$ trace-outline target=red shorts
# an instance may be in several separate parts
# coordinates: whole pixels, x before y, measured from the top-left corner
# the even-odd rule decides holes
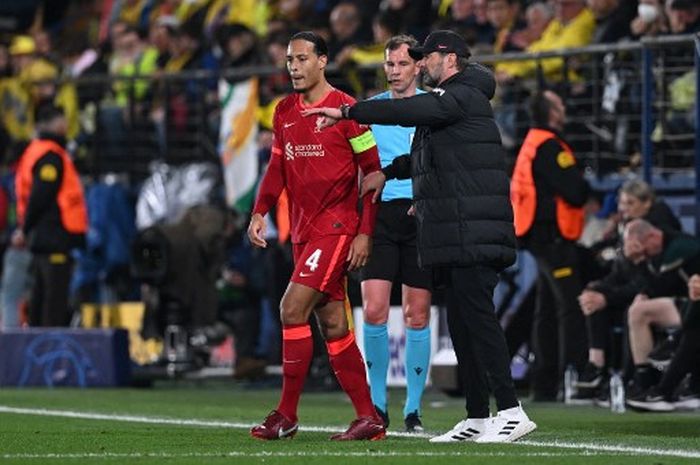
[[[304,285],[317,290],[327,295],[329,301],[345,301],[346,289],[347,258],[352,240],[352,236],[346,235],[329,235],[303,243],[293,244],[293,251],[295,267],[291,278],[291,282]]]

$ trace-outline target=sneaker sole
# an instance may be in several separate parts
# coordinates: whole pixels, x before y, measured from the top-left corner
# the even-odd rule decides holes
[[[496,440],[492,441],[484,440],[479,440],[483,438],[483,437],[475,440],[475,442],[480,443],[507,443],[514,442],[520,439],[535,430],[537,427],[536,423],[532,421],[528,422],[530,423],[525,424],[521,430],[512,434],[513,435],[503,440]]]
[[[689,399],[679,400],[673,403],[676,409],[689,410],[695,410],[700,409],[700,399],[696,398]]]
[[[514,442],[535,430],[537,427],[536,423],[532,421],[530,421],[526,426],[526,427],[523,432],[520,433],[510,440],[509,442]]]
[[[436,440],[436,438],[432,438],[428,441],[431,443],[462,443],[475,442],[484,434],[476,436],[474,436],[460,440],[453,439],[452,437],[444,439],[445,440]]]
[[[659,412],[671,412],[675,410],[674,405],[668,402],[644,402],[632,400],[627,400],[627,405],[633,408],[646,411]]]

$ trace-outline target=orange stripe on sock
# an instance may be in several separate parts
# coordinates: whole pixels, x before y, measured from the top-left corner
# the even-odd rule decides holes
[[[332,256],[331,261],[327,269],[326,275],[324,277],[320,286],[321,290],[325,289],[337,262],[341,251],[342,251],[344,244],[347,240],[348,236],[343,234],[340,238]]]
[[[333,340],[326,343],[329,355],[334,356],[339,354],[342,352],[355,342],[355,337],[353,332],[348,332],[348,334],[342,338]]]
[[[283,339],[288,340],[297,340],[312,337],[310,326],[308,325],[291,326],[287,326],[283,328]]]

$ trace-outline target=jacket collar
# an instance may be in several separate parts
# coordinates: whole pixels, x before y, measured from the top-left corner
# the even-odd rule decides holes
[[[38,138],[44,140],[49,140],[56,143],[65,149],[66,145],[66,138],[60,135],[53,133],[43,131],[39,133]]]

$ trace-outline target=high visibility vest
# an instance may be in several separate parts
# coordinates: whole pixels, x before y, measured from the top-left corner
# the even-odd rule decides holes
[[[566,159],[575,164],[575,158],[570,147],[552,132],[548,130],[533,128],[528,133],[518,154],[511,182],[511,200],[514,212],[514,221],[516,237],[521,237],[527,234],[534,221],[537,204],[537,195],[532,170],[532,165],[539,147],[549,140],[554,139],[562,146],[564,152],[569,155]],[[571,240],[576,240],[580,238],[584,223],[584,208],[572,206],[559,196],[555,195],[556,219],[559,231],[562,237]]]
[[[88,226],[87,208],[82,186],[76,169],[64,148],[50,140],[40,139],[32,141],[23,154],[18,164],[15,183],[17,199],[17,216],[19,225],[23,225],[25,219],[33,182],[33,169],[40,158],[50,151],[58,154],[61,158],[63,166],[63,177],[60,183],[57,199],[62,225],[70,233],[78,234],[87,232]]]

